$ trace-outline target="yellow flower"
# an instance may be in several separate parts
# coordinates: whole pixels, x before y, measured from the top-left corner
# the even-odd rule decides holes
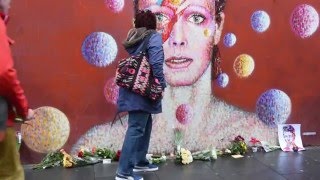
[[[72,167],[75,162],[73,160],[72,156],[71,156],[68,154],[63,150],[60,152],[63,153],[64,157],[63,155],[63,167]]]
[[[72,167],[73,163],[72,165],[72,162],[70,162],[67,156],[64,156],[63,159],[63,167]]]
[[[184,160],[188,158],[188,155],[184,154],[180,157],[182,157],[182,160]]]
[[[188,164],[192,162],[193,160],[192,155],[190,151],[182,148],[181,151],[182,164]]]

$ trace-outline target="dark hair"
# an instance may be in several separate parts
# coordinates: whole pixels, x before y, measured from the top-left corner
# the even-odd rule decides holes
[[[149,10],[145,10],[147,11],[138,11],[137,15],[136,13],[135,16],[135,21],[134,19],[135,28],[140,28],[144,27],[149,30],[150,29],[156,30],[157,24],[157,22],[156,15]]]
[[[220,13],[222,13],[224,11],[226,3],[226,0],[215,0],[215,8],[216,22],[220,23],[222,19],[221,18]]]
[[[222,74],[221,62],[221,58],[220,51],[218,45],[214,45],[213,48],[211,59],[212,63],[212,80],[216,80],[220,74]],[[226,0],[215,0],[215,19],[216,21],[220,26],[221,20],[222,22],[221,13],[224,11],[226,3]]]
[[[286,125],[288,126],[283,126],[283,132],[288,132],[295,133],[295,130],[293,126],[291,125]]]

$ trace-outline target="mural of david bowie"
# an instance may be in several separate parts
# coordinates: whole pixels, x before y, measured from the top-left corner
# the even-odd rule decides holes
[[[266,140],[272,144],[276,144],[277,140],[277,133],[276,128],[271,128],[260,121],[255,113],[246,112],[215,97],[211,86],[212,82],[222,70],[217,66],[219,63],[219,51],[218,46],[220,41],[226,16],[224,10],[226,0],[183,0],[179,1],[165,0],[140,0],[135,2],[135,10],[144,10],[148,9],[157,15],[157,30],[162,33],[163,39],[163,46],[165,53],[165,58],[164,71],[166,80],[168,84],[164,94],[163,105],[163,113],[153,116],[153,128],[149,151],[152,153],[172,153],[175,146],[174,143],[174,129],[179,128],[185,133],[183,147],[192,151],[212,147],[221,148],[227,146],[234,137],[240,134],[246,139],[253,137],[262,140]],[[128,116],[123,116],[124,126],[119,121],[111,127],[111,123],[94,126],[81,137],[78,140],[73,146],[72,151],[74,153],[81,147],[107,147],[116,150],[120,149],[123,141],[127,125]],[[177,108],[182,105],[188,108],[188,116],[179,121],[177,117]]]

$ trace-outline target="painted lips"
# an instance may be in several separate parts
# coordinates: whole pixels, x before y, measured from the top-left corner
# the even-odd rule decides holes
[[[172,57],[167,59],[166,58],[165,64],[170,68],[175,69],[179,69],[186,68],[191,64],[193,60],[191,58],[181,57]]]

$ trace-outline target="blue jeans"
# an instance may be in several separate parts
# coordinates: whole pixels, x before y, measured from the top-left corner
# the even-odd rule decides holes
[[[117,173],[122,175],[129,176],[133,174],[133,170],[134,166],[145,166],[149,164],[148,160],[146,159],[146,155],[148,151],[151,133],[152,127],[152,117],[150,113],[139,111],[133,111],[129,113],[128,128],[126,134],[123,145],[120,157]]]

